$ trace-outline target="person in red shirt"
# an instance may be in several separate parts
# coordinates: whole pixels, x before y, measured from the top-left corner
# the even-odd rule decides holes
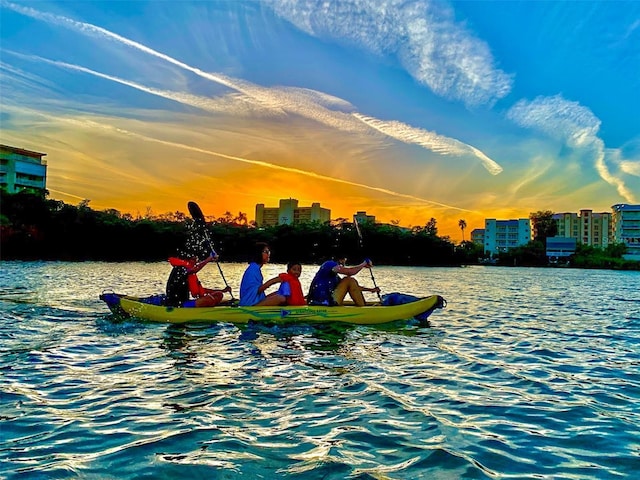
[[[217,261],[218,257],[212,254],[200,262],[197,257],[193,255],[183,255],[171,257],[168,260],[173,268],[168,280],[166,289],[167,299],[167,305],[177,307],[211,307],[219,304],[223,300],[224,293],[232,291],[229,286],[221,290],[204,288],[198,278],[197,273],[205,266],[212,261]]]

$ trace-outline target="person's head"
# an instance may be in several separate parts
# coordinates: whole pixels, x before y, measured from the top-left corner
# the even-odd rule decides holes
[[[287,265],[287,273],[296,277],[299,278],[301,274],[301,270],[302,268],[300,263],[298,262],[289,262]]]
[[[257,242],[254,247],[253,252],[250,259],[250,262],[254,262],[260,265],[268,263],[270,258],[270,249],[268,244],[264,242]]]
[[[345,265],[347,259],[347,255],[343,252],[336,252],[332,257],[334,261],[341,265]]]

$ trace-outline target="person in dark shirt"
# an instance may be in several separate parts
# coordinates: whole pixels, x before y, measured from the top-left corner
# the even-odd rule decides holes
[[[224,293],[232,291],[229,286],[221,290],[215,289],[211,289],[203,287],[197,275],[202,268],[212,261],[217,261],[218,257],[212,254],[200,262],[196,255],[183,252],[178,255],[167,259],[173,268],[168,279],[166,289],[167,301],[167,305],[177,307],[210,307],[218,305],[222,301]]]
[[[379,287],[371,288],[360,286],[354,276],[358,274],[363,268],[371,268],[372,264],[368,259],[357,265],[353,266],[346,266],[346,256],[337,254],[334,258],[323,263],[314,277],[312,281],[307,299],[310,305],[327,305],[334,306],[343,304],[347,292],[357,306],[363,306],[366,304],[362,291],[373,292],[379,292]],[[345,276],[341,278],[340,274]]]

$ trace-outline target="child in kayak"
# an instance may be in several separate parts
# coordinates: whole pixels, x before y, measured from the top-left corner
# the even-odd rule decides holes
[[[301,264],[298,262],[289,262],[287,265],[287,272],[278,275],[282,282],[280,287],[277,293],[285,297],[287,305],[306,305],[306,301],[304,296],[299,278],[301,274]]]

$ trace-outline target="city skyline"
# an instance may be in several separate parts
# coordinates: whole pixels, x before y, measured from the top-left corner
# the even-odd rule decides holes
[[[260,2],[1,2],[1,143],[47,153],[49,196],[73,204],[88,198],[93,209],[113,208],[130,213],[186,211],[186,201],[197,201],[209,217],[242,211],[253,217],[256,204],[275,205],[280,198],[297,198],[302,206],[319,201],[337,219],[365,210],[384,223],[398,220],[402,226],[419,226],[436,217],[439,234],[459,238],[458,219],[465,219],[468,231],[484,227],[484,218],[525,218],[537,210],[610,212],[612,204],[640,204],[640,53],[640,6],[634,2],[485,2],[315,1],[275,0]]]

